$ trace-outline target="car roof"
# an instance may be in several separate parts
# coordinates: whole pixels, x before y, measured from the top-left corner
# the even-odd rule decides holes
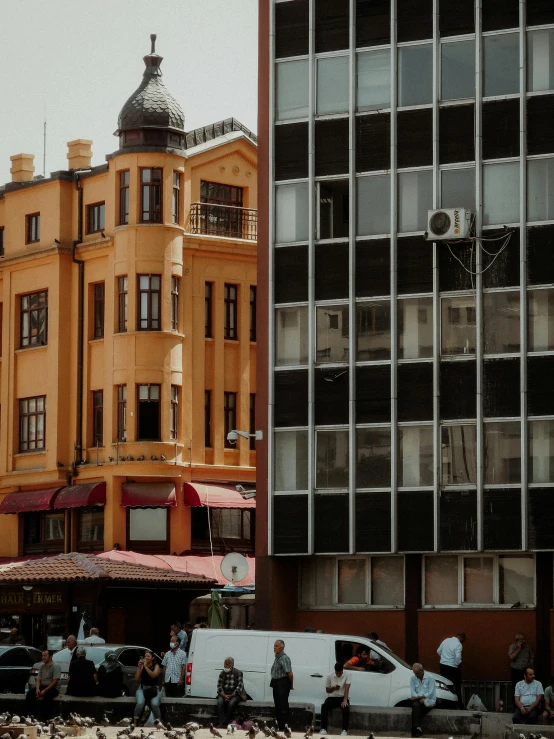
[[[33,652],[38,652],[40,655],[40,650],[32,646],[19,644],[14,644],[10,645],[0,645],[0,654],[5,652],[17,648],[21,648]]]
[[[78,646],[84,647],[87,653],[87,657],[90,654],[104,654],[110,651],[113,651],[120,654],[124,649],[134,649],[151,651],[149,647],[137,645],[105,644],[107,643],[87,644],[78,644]],[[57,661],[65,659],[71,651],[67,646],[65,648],[55,653],[53,659]]]

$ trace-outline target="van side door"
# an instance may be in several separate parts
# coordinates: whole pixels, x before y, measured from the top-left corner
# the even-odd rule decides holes
[[[368,665],[362,670],[348,669],[347,663],[349,659],[355,655],[360,643],[343,639],[335,641],[336,660],[343,663],[351,684],[349,695],[351,705],[385,707],[389,706],[392,678],[393,674],[396,669],[395,665],[385,655],[381,655],[379,659]],[[368,653],[370,648],[367,646]]]

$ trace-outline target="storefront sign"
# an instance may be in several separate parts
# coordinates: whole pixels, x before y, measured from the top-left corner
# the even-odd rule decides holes
[[[63,595],[61,592],[36,588],[29,590],[24,590],[22,586],[21,588],[6,590],[0,590],[0,609],[4,611],[9,610],[26,609],[30,608],[37,609],[49,608],[53,607],[58,609],[64,605]]]

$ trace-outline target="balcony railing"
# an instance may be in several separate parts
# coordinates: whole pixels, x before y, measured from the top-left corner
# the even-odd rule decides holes
[[[205,203],[192,203],[190,213],[190,233],[253,240],[257,240],[257,210],[238,207]]]

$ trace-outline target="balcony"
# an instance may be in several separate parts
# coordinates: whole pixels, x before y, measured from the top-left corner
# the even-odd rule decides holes
[[[206,203],[192,203],[190,213],[189,233],[200,234],[257,241],[257,225],[258,217],[257,210],[239,207]]]

